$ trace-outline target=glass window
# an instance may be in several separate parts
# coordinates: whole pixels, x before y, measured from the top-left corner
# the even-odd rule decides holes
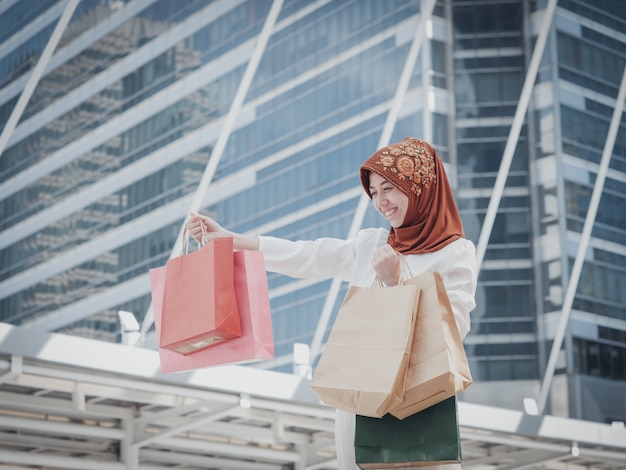
[[[626,14],[622,0],[604,0],[600,1],[586,0],[559,0],[559,7],[567,9],[584,17],[607,26],[615,30],[623,30],[626,22]]]
[[[622,381],[626,379],[626,349],[621,345],[604,342],[599,342],[578,338],[574,338],[573,344],[574,348],[574,368],[576,372],[584,375],[597,376],[601,377],[605,379]]]
[[[626,56],[617,53],[618,49],[607,48],[592,43],[587,39],[573,37],[559,30],[557,43],[560,62],[560,73],[562,78],[604,94],[616,96],[626,60]]]

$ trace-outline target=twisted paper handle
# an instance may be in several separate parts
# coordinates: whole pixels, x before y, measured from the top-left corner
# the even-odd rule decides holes
[[[188,254],[188,240],[190,237],[189,231],[186,224],[182,236],[183,237],[182,248],[182,254]],[[208,243],[208,234],[206,226],[204,223],[200,223],[201,227],[202,235],[201,240],[198,244],[198,248],[202,247]]]

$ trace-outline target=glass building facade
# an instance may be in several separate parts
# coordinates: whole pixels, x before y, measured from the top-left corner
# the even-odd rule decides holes
[[[463,399],[518,408],[524,398],[538,395],[604,151],[626,62],[626,5],[620,0],[560,0],[547,24],[547,0],[358,0],[214,0],[80,0],[14,129],[7,127],[68,2],[52,0],[5,0],[0,5],[0,115],[7,140],[0,157],[0,322],[115,342],[120,338],[117,310],[131,311],[149,326],[151,302],[148,269],[163,265],[171,255],[185,216],[197,195],[202,194],[201,210],[234,231],[301,239],[348,236],[361,194],[357,168],[377,147],[386,124],[393,123],[392,142],[413,135],[432,142],[445,161],[469,238],[478,243],[527,77],[538,35],[544,25],[550,29],[531,93],[481,265],[476,307],[466,345],[475,381]],[[620,122],[555,375],[549,408],[554,413],[600,422],[626,421],[626,169],[626,119],[621,113]],[[311,343],[319,328],[327,334],[331,324],[319,323],[333,281],[300,280],[268,274],[277,359],[253,365],[291,372],[293,343]],[[405,87],[401,77],[421,33],[425,36]],[[360,226],[377,226],[384,222],[369,208]],[[199,183],[212,164],[216,166],[209,185],[198,193]],[[346,285],[333,304],[336,312]],[[398,108],[393,96],[403,96]]]

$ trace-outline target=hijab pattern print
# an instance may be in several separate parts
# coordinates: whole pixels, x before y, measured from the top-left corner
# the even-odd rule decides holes
[[[406,217],[400,227],[391,227],[387,242],[397,251],[404,254],[414,254],[435,252],[456,240],[464,237],[463,226],[443,164],[434,148],[427,142],[417,138],[407,137],[401,141],[380,149],[373,154],[360,168],[360,178],[364,189],[370,198],[369,177],[372,172],[376,173],[406,194],[409,199]]]
[[[382,166],[384,172],[389,172],[396,175],[399,180],[403,181],[408,179],[411,182],[410,189],[417,197],[422,193],[422,187],[427,188],[436,183],[435,165],[432,157],[423,145],[423,142],[417,139],[406,139],[399,144],[383,149],[378,158],[377,164]],[[406,189],[400,187],[405,193]]]

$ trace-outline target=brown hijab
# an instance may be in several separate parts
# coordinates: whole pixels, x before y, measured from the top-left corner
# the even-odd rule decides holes
[[[375,172],[409,196],[408,210],[402,226],[398,228],[391,228],[387,242],[397,251],[404,254],[416,254],[433,252],[464,236],[463,226],[443,164],[433,147],[423,140],[407,137],[400,142],[380,149],[371,156],[360,168],[360,178],[363,186],[370,199],[369,180],[370,172]]]

